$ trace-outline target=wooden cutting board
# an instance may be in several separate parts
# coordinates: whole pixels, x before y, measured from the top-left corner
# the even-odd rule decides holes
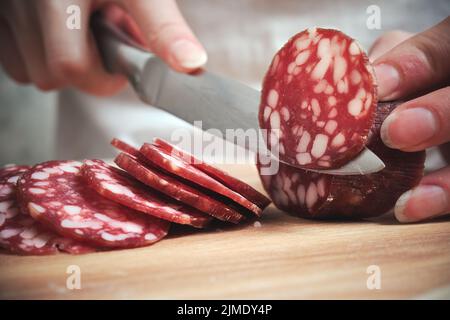
[[[450,219],[445,219],[421,224],[399,225],[390,215],[374,221],[332,222],[311,221],[288,216],[271,206],[266,211],[260,225],[231,226],[226,228],[197,232],[180,232],[150,247],[77,256],[64,254],[40,257],[24,257],[0,254],[0,299],[27,298],[52,299],[107,298],[121,299],[184,298],[200,299],[241,298],[278,298],[282,299],[301,298],[411,298],[431,292],[448,298],[450,281]],[[223,166],[230,172],[262,190],[255,170],[251,165]],[[81,273],[81,289],[67,290],[66,283],[68,266],[79,266]],[[380,271],[381,289],[367,289],[367,268],[372,265],[378,266]]]

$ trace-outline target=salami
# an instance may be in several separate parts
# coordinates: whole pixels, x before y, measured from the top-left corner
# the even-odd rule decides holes
[[[22,173],[28,170],[30,167],[26,165],[20,165],[10,164],[0,168],[0,178],[2,178],[6,176],[7,175],[17,175],[18,173]]]
[[[310,172],[281,163],[277,174],[271,176],[267,175],[261,175],[261,179],[265,188],[278,208],[294,215],[310,218],[370,217],[383,214],[390,210],[401,195],[418,184],[423,174],[425,156],[425,152],[404,152],[386,147],[381,140],[379,133],[382,122],[391,111],[395,108],[396,104],[392,103],[381,103],[378,107],[374,124],[370,134],[371,138],[368,147],[383,160],[386,166],[382,171],[368,175],[348,176],[335,176]],[[268,163],[262,160],[257,168],[261,169],[261,163]]]
[[[262,212],[261,208],[244,197],[203,172],[191,165],[186,161],[179,157],[177,157],[162,149],[150,144],[145,143],[140,149],[140,153],[153,165],[162,169],[191,183],[199,186],[205,189],[216,193],[232,200],[236,203],[258,216],[260,216]]]
[[[236,223],[240,222],[244,217],[237,211],[206,194],[180,181],[173,177],[145,164],[132,156],[125,153],[121,153],[115,158],[115,163],[120,167],[138,180],[154,189],[159,191],[174,199],[191,206],[220,220]]]
[[[58,253],[60,251],[76,254],[86,253],[96,251],[93,248],[70,239],[62,237],[47,229],[20,209],[16,199],[15,184],[17,180],[28,167],[24,166],[18,167],[8,167],[8,174],[4,174],[3,169],[0,169],[2,177],[0,180],[3,185],[10,185],[12,191],[9,194],[8,198],[3,198],[0,202],[0,246],[11,252],[24,255],[45,255]]]
[[[85,160],[81,169],[83,176],[90,186],[100,194],[106,198],[130,208],[162,219],[180,224],[187,224],[199,228],[205,227],[212,220],[210,216],[180,203],[174,201],[155,192],[145,185],[139,182],[122,170],[110,166],[101,160]]]
[[[246,183],[213,166],[196,158],[192,155],[172,145],[166,141],[158,138],[155,138],[154,144],[172,155],[182,158],[190,164],[223,184],[232,190],[240,194],[263,210],[272,202],[265,196]]]
[[[139,155],[139,151],[138,149],[119,139],[115,138],[113,138],[111,142],[111,145],[115,147],[115,148],[128,154],[132,155],[136,157]]]
[[[45,226],[61,235],[93,245],[101,247],[124,248],[129,248],[149,245],[161,239],[167,234],[170,224],[169,222],[133,210],[102,197],[96,191],[87,187],[80,173],[81,163],[74,161],[49,161],[35,166],[24,174],[18,181],[18,197],[22,210],[28,213],[36,220],[42,222]]]
[[[0,201],[8,199],[12,197],[15,193],[15,185],[19,176],[30,168],[29,166],[23,166],[9,165],[11,166],[4,167],[0,169]]]
[[[368,142],[368,136],[374,120],[377,102],[375,79],[367,57],[356,41],[339,31],[330,29],[311,28],[294,35],[276,54],[263,81],[259,114],[260,127],[267,130],[267,144],[269,149],[284,162],[308,169],[327,169],[340,167],[356,157]]]

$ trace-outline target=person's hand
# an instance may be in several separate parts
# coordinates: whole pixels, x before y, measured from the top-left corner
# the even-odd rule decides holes
[[[395,32],[381,38],[375,42],[374,47],[370,50],[371,60],[374,60],[375,72],[378,82],[378,93],[380,101],[408,99],[412,96],[416,97],[399,106],[384,122],[381,129],[381,137],[387,146],[409,152],[421,150],[446,143],[450,140],[450,58],[450,17],[428,30],[413,36],[407,33]],[[398,200],[395,207],[395,214],[397,219],[402,222],[413,222],[442,215],[450,212],[450,167],[446,167],[424,177],[418,186],[402,195]]]
[[[98,52],[89,29],[89,19],[93,11],[103,9],[106,17],[118,24],[145,46],[150,49],[164,60],[174,69],[181,72],[193,71],[206,63],[207,57],[205,51],[188,26],[180,13],[174,0],[116,0],[112,1],[98,0],[41,0],[37,1],[19,0],[1,0],[0,5],[0,63],[11,78],[20,83],[32,83],[42,90],[57,89],[68,86],[74,86],[86,92],[101,95],[113,94],[126,84],[124,77],[111,75],[104,71]],[[69,5],[78,5],[81,9],[81,30],[71,30],[66,27],[66,19],[70,16],[66,12]]]

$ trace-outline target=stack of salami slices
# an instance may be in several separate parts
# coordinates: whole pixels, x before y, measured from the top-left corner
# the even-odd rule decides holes
[[[187,225],[197,228],[205,228],[215,219],[236,224],[248,218],[258,218],[270,200],[247,184],[171,145],[163,140],[157,139],[154,144],[144,144],[139,150],[117,139],[113,139],[112,144],[122,152],[115,159],[117,166],[110,165],[101,160],[69,161],[50,161],[30,167],[26,166],[8,166],[0,169],[0,246],[12,253],[36,255],[53,254],[61,251],[76,254],[110,249],[131,248],[150,245],[160,240],[168,234],[171,223]]]

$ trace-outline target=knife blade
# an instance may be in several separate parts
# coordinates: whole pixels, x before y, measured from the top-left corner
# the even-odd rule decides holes
[[[258,119],[258,108],[260,97],[260,92],[237,81],[214,74],[204,70],[195,74],[184,74],[173,71],[160,59],[137,44],[118,28],[102,18],[99,13],[92,17],[91,26],[106,68],[109,72],[122,74],[127,76],[137,94],[144,102],[168,112],[192,124],[196,121],[202,120],[202,129],[212,129],[216,132],[221,132],[221,138],[231,139],[230,141],[254,152],[261,152],[261,144],[255,143],[249,143],[244,139],[237,139],[233,136],[226,134],[227,130],[236,129],[245,131],[254,130],[260,133]],[[339,175],[358,175],[372,173],[382,170],[385,166],[382,160],[366,147],[356,158],[340,168],[325,170],[311,170],[323,173]]]

